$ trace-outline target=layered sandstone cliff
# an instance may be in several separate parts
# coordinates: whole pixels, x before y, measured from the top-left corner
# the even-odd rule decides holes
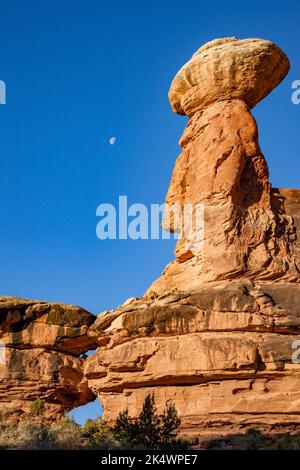
[[[269,428],[274,427],[282,428],[295,423],[300,424],[300,365],[292,363],[293,342],[299,338],[300,317],[299,312],[300,284],[287,283],[256,285],[249,281],[244,281],[202,287],[193,292],[169,292],[151,299],[137,299],[129,305],[101,315],[90,329],[88,333],[99,341],[99,349],[86,362],[85,373],[89,386],[98,396],[103,406],[105,419],[113,423],[121,409],[127,408],[132,416],[137,415],[147,394],[153,391],[159,408],[164,408],[166,402],[173,400],[182,419],[182,432],[185,436],[194,437],[236,431],[247,425]]]

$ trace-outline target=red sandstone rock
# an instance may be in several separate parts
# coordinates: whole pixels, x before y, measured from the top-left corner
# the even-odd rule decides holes
[[[202,46],[180,70],[174,78],[169,91],[169,98],[173,111],[191,116],[196,112],[214,102],[230,99],[241,99],[251,108],[253,107],[279,84],[289,71],[289,60],[282,50],[270,41],[259,39],[238,39],[234,37],[213,40]]]
[[[264,283],[239,282],[211,284],[191,293],[172,292],[149,300],[139,299],[129,307],[100,316],[90,329],[89,334],[97,338],[100,346],[95,354],[86,359],[85,374],[90,388],[98,396],[103,407],[105,419],[113,423],[120,411],[128,408],[130,415],[137,416],[146,395],[153,390],[158,408],[162,410],[168,401],[174,401],[182,420],[182,432],[187,438],[242,430],[244,426],[272,427],[281,429],[286,426],[300,422],[300,365],[292,363],[293,342],[299,338],[300,319],[298,309],[300,294],[300,285],[287,282],[276,285]]]
[[[37,418],[46,421],[51,421],[61,418],[67,411],[91,401],[95,398],[83,376],[83,359],[79,358],[80,354],[96,346],[93,339],[87,336],[87,330],[96,317],[81,308],[63,304],[33,301],[11,297],[0,297],[0,335],[2,359],[0,365],[0,387],[1,419],[16,421],[25,416],[35,419],[30,413],[31,405],[37,399],[43,400],[44,404],[43,414]]]
[[[105,419],[112,424],[120,412],[127,408],[131,416],[137,416],[147,393],[153,392],[160,412],[170,400],[174,402],[182,421],[181,433],[188,437],[224,434],[252,426],[268,430],[300,424],[300,365],[292,362],[293,344],[299,337],[300,267],[300,190],[273,189],[269,180],[267,164],[259,148],[256,122],[249,110],[283,79],[289,68],[288,59],[278,47],[268,41],[254,39],[240,40],[228,38],[208,43],[199,50],[174,79],[169,95],[172,107],[176,112],[188,114],[190,120],[180,142],[182,152],[176,163],[166,201],[168,207],[163,225],[171,231],[179,230],[178,221],[171,210],[174,204],[182,208],[187,204],[204,206],[204,244],[195,243],[197,232],[183,236],[176,246],[175,259],[141,299],[129,299],[121,308],[103,313],[95,319],[87,312],[76,307],[10,298],[0,298],[1,339],[6,345],[6,362],[0,368],[0,397],[2,409],[8,418],[15,419],[30,411],[30,404],[38,397],[46,401],[45,419],[53,420],[69,409],[92,400],[97,394],[103,406]],[[96,353],[83,360],[79,354],[97,346]]]
[[[192,290],[208,282],[242,277],[254,280],[283,280],[300,281],[298,256],[296,246],[296,226],[283,193],[272,189],[266,161],[259,148],[257,126],[248,106],[244,93],[252,95],[257,87],[256,103],[261,98],[261,88],[270,90],[279,83],[274,74],[271,79],[268,73],[281,57],[280,62],[276,70],[281,77],[288,72],[288,61],[278,48],[267,41],[253,40],[230,40],[219,40],[200,49],[201,53],[192,57],[191,64],[196,59],[200,72],[199,77],[188,64],[184,68],[196,74],[195,81],[200,80],[196,86],[192,78],[187,86],[201,104],[200,110],[195,110],[180,140],[182,151],[176,162],[166,200],[166,213],[163,224],[165,230],[180,231],[174,212],[174,207],[184,209],[188,204],[194,208],[203,205],[204,214],[203,243],[195,243],[202,227],[196,228],[189,235],[180,237],[175,250],[175,260],[167,266],[160,278],[150,287],[149,291],[161,292],[167,289]],[[227,92],[226,99],[215,89],[214,101],[204,106],[201,100],[210,81],[220,83],[221,89],[226,88]],[[170,97],[173,109],[178,110],[173,102],[175,89],[177,98],[188,93],[182,85],[182,69],[172,83]],[[228,69],[235,80],[226,80],[217,67],[223,71]],[[259,47],[262,43],[270,53],[261,55]],[[257,79],[253,79],[252,59],[257,66],[255,72]],[[244,82],[238,74],[241,69],[246,76]],[[244,92],[235,93],[240,82]],[[206,64],[215,63],[216,70]],[[204,69],[206,78],[200,81]]]
[[[147,393],[154,392],[159,411],[172,399],[182,419],[182,433],[189,437],[222,434],[240,430],[247,426],[255,426],[268,431],[300,423],[300,366],[292,362],[293,342],[299,338],[300,266],[299,230],[300,226],[300,190],[272,189],[266,161],[259,148],[256,122],[249,110],[282,80],[289,68],[288,59],[278,47],[267,41],[249,39],[240,41],[229,38],[208,43],[200,49],[173,80],[169,95],[173,110],[189,115],[190,120],[180,140],[182,151],[176,162],[166,201],[167,209],[163,227],[175,232],[181,229],[173,205],[182,209],[187,204],[204,206],[204,244],[195,243],[197,232],[182,237],[177,243],[174,260],[148,290],[144,298],[138,299],[116,310],[100,315],[87,332],[99,345],[98,351],[85,362],[85,373],[89,387],[97,394],[103,406],[105,419],[113,423],[119,412],[127,408],[131,416],[137,416]]]

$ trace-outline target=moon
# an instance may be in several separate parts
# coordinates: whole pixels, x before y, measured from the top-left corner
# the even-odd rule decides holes
[[[116,140],[116,136],[115,138],[114,136],[110,138],[109,141],[110,145],[115,145],[117,138]]]

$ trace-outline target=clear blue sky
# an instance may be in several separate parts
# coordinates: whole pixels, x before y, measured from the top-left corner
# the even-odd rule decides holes
[[[96,238],[96,207],[103,202],[116,203],[119,195],[127,195],[129,203],[140,202],[147,204],[163,202],[176,158],[180,151],[178,142],[187,120],[171,112],[167,95],[172,78],[178,70],[202,44],[214,38],[228,36],[265,38],[274,41],[287,53],[291,61],[291,71],[283,83],[253,111],[259,125],[261,147],[268,161],[273,185],[284,187],[299,187],[299,135],[300,107],[291,103],[291,82],[300,78],[300,2],[295,0],[282,2],[253,0],[249,2],[233,1],[159,1],[33,0],[0,0],[1,21],[0,36],[0,78],[7,84],[7,104],[0,106],[0,147],[1,169],[0,204],[1,215],[0,236],[1,271],[0,276],[1,294],[78,304],[95,313],[120,305],[128,296],[140,296],[172,258],[173,241],[101,241]],[[117,137],[116,145],[110,146],[108,140],[112,135]]]

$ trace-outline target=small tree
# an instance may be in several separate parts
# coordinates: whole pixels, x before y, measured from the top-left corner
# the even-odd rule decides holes
[[[134,444],[138,441],[139,437],[139,426],[136,420],[130,418],[128,412],[128,408],[126,410],[120,413],[117,418],[114,428],[112,428],[112,432],[117,440],[122,441],[127,444]]]
[[[87,420],[82,429],[83,436],[88,438],[90,447],[100,449],[104,449],[115,448],[116,444],[114,437],[111,430],[104,420],[100,417],[97,417],[95,420],[91,419]]]
[[[96,420],[90,419],[88,419],[83,426],[82,429],[84,436],[90,437],[98,431],[98,427],[97,422],[98,418],[94,419]]]
[[[160,442],[161,428],[161,416],[157,415],[154,398],[154,394],[150,395],[150,394],[146,396],[144,401],[142,410],[137,420],[137,424],[139,429],[139,441],[148,448],[152,448],[157,446]]]
[[[169,403],[164,411],[162,415],[161,440],[162,443],[165,444],[171,443],[176,437],[179,428],[181,424],[181,422],[174,404],[173,403]]]
[[[181,421],[178,416],[176,408],[172,403],[168,405],[162,414],[158,415],[155,406],[154,395],[148,394],[145,399],[140,415],[136,418],[130,418],[127,410],[119,414],[115,426],[112,430],[115,437],[120,441],[133,446],[137,446],[141,445],[147,448],[159,448],[168,444],[174,443]]]

